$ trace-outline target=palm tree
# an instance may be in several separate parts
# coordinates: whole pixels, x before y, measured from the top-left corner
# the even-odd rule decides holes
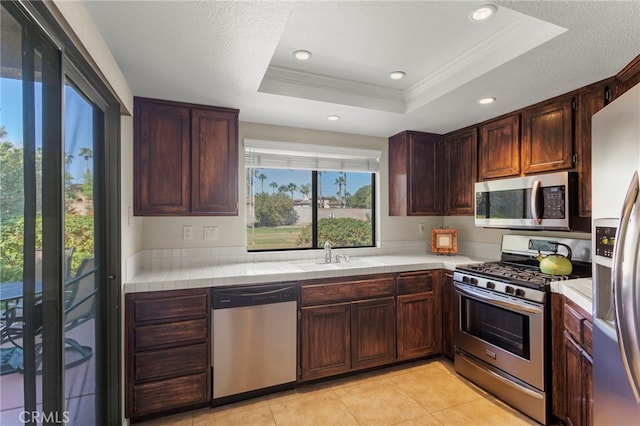
[[[261,192],[264,193],[264,180],[268,179],[267,178],[267,176],[263,173],[259,173],[257,176],[257,180],[258,178],[261,182]]]
[[[287,191],[290,192],[291,192],[291,198],[293,201],[294,197],[294,191],[296,191],[298,189],[296,184],[294,183],[289,183],[287,186]]]
[[[337,193],[338,199],[341,203],[342,204],[343,204],[343,200],[342,196],[343,192],[343,184],[344,184],[346,180],[344,176],[340,175],[337,179],[336,177],[335,184],[339,185],[339,189]]]
[[[89,160],[93,157],[93,153],[91,149],[86,147],[80,148],[78,155],[82,157],[83,157],[85,161],[85,172],[86,174],[90,173],[89,164]]]
[[[308,198],[308,193],[309,195],[311,191],[310,184],[305,184],[300,186],[299,190],[303,196],[304,198]]]
[[[272,193],[275,193],[275,191],[278,187],[278,186],[277,182],[273,181],[268,185],[272,188]]]

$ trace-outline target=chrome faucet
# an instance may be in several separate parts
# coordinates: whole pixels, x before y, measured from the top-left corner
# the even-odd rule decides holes
[[[331,263],[332,256],[331,255],[331,245],[329,241],[326,241],[324,244],[324,249],[325,263]]]

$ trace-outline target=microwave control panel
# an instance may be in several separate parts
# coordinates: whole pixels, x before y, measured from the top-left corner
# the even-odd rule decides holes
[[[565,219],[565,186],[551,186],[549,187],[542,187],[541,189],[543,200],[543,213],[542,217],[545,219]]]
[[[617,229],[614,227],[596,226],[595,231],[596,229],[595,249],[596,253],[594,254],[608,258],[612,258],[613,256],[614,246],[616,237],[616,233]]]

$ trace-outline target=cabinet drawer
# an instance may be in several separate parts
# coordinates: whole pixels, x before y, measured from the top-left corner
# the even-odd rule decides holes
[[[199,319],[195,320],[181,321],[157,325],[139,326],[134,329],[134,350],[138,351],[147,349],[185,342],[208,340],[207,323],[207,319]]]
[[[361,299],[366,299],[390,296],[394,295],[394,277],[386,277],[377,279],[351,281],[322,284],[302,285],[301,290],[302,295],[301,298],[303,306],[322,304]]]
[[[133,304],[133,316],[134,322],[154,321],[183,318],[188,317],[205,317],[209,314],[208,295],[208,291],[199,291],[195,292],[193,290],[186,292],[177,292],[169,297],[167,297],[169,292],[162,292],[160,296],[156,294],[143,295],[137,294]]]
[[[431,292],[433,289],[433,274],[429,272],[430,273],[408,274],[401,274],[397,279],[397,295]]]
[[[208,387],[209,379],[209,375],[205,373],[165,380],[134,386],[133,391],[133,416],[141,416],[146,414],[167,411],[176,408],[189,406],[201,403],[207,403],[209,400],[209,391]]]
[[[208,358],[208,343],[202,343],[183,347],[138,353],[134,355],[134,375],[136,383],[162,378],[186,375],[202,372],[206,372],[209,365]]]

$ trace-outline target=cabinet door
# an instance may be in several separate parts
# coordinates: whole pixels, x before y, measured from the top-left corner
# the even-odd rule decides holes
[[[579,201],[579,207],[578,214],[583,217],[591,217],[592,213],[591,186],[591,143],[592,139],[591,130],[591,122],[592,116],[604,107],[610,95],[610,90],[607,82],[590,88],[586,91],[578,95],[577,102],[577,109],[575,133],[579,189],[578,195]]]
[[[483,180],[502,177],[516,176],[520,174],[520,152],[519,115],[516,114],[483,124],[480,127],[479,170],[479,179]]]
[[[443,353],[450,358],[453,358],[454,354],[453,337],[455,319],[453,308],[453,302],[454,292],[453,277],[451,272],[445,272],[443,275],[441,291],[442,309],[442,329]]]
[[[583,420],[583,407],[582,376],[583,372],[582,367],[582,350],[579,345],[575,342],[569,333],[564,331],[564,360],[565,374],[566,416],[566,423],[572,425],[581,425]]]
[[[395,302],[394,297],[352,302],[351,309],[352,326],[351,331],[352,357],[352,368],[364,368],[393,362],[396,357],[396,343]]]
[[[568,98],[526,110],[522,114],[522,170],[525,174],[554,171],[573,167],[572,112],[572,98]]]
[[[237,112],[228,112],[200,109],[193,109],[191,114],[192,126],[191,136],[192,140],[191,165],[192,169],[191,186],[191,212],[197,214],[226,215],[238,215],[238,158],[237,125]]]
[[[432,354],[437,352],[437,343],[435,325],[435,319],[436,315],[434,291],[415,294],[397,296],[398,310],[397,320],[398,336],[397,343],[398,359],[401,360],[415,358],[421,356]]]
[[[300,335],[301,345],[301,379],[306,380],[329,376],[349,371],[351,367],[351,345],[350,334],[351,320],[349,303],[343,303],[316,307],[306,307],[301,309],[301,330]]]
[[[469,129],[446,136],[443,145],[444,215],[474,215],[474,185],[477,179],[477,128]]]
[[[408,131],[389,137],[389,216],[424,215],[440,215],[442,211],[441,192],[442,193],[440,172],[441,168],[440,150],[442,137],[436,134]]]
[[[583,399],[582,397],[583,404],[582,417],[584,425],[593,425],[593,419],[593,363],[591,357],[587,354],[583,352],[582,357],[582,362],[581,366],[582,370],[582,391]]]
[[[164,103],[157,103],[136,98],[134,112],[135,116],[134,145],[134,215],[172,215],[188,213],[190,206],[190,116],[189,109]]]
[[[441,171],[441,158],[440,154],[441,144],[441,137],[435,135],[425,134],[423,135],[412,135],[410,138],[410,167],[409,184],[410,188],[409,193],[409,215],[442,215],[442,210],[440,169]]]

